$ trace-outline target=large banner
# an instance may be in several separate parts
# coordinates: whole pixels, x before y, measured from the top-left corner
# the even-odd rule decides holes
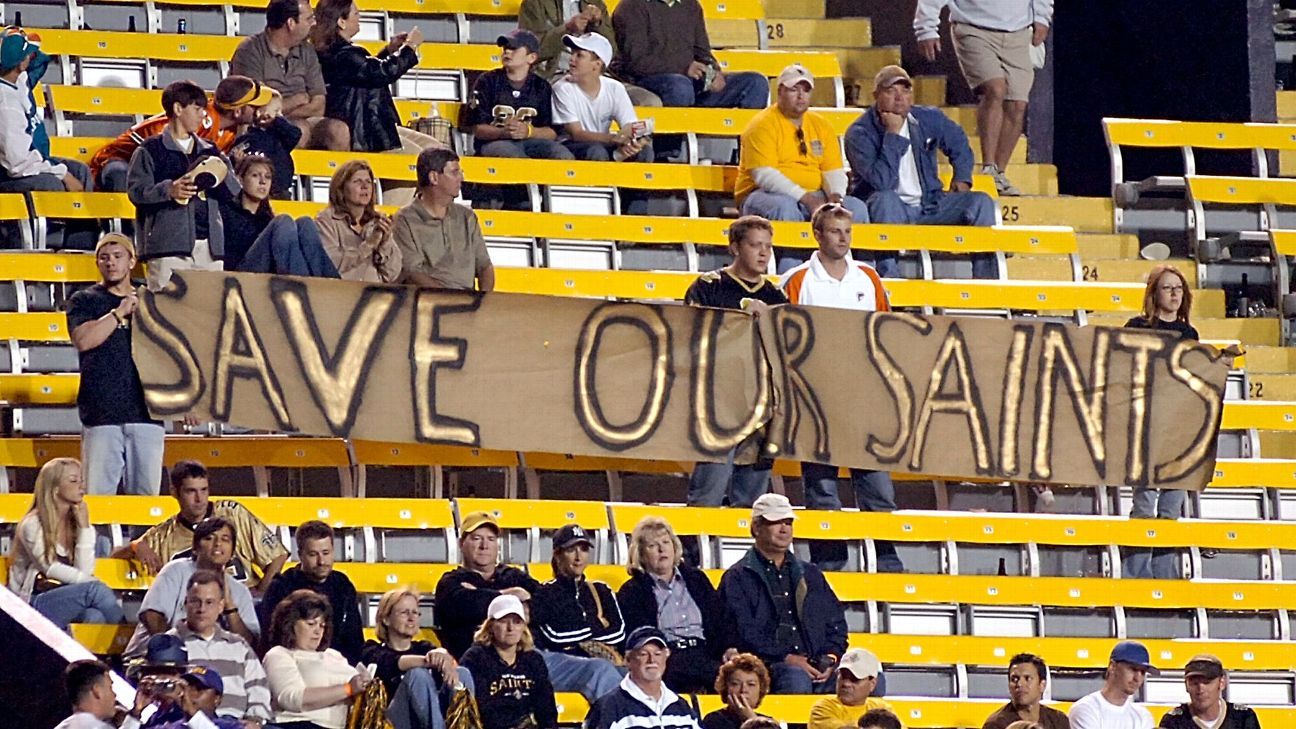
[[[1208,347],[1141,330],[1073,326],[1047,322],[780,307],[755,322],[746,314],[682,306],[510,294],[488,294],[254,274],[179,272],[167,292],[143,294],[132,341],[150,409],[158,418],[189,414],[248,427],[363,439],[462,445],[495,449],[670,460],[722,460],[737,446],[742,458],[775,457],[946,476],[1202,489],[1212,473],[1227,370]]]

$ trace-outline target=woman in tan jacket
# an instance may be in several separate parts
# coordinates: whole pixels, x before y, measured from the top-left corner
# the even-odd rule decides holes
[[[364,160],[349,160],[338,169],[330,182],[329,205],[316,216],[322,246],[337,268],[342,279],[369,282],[396,283],[403,269],[401,251],[393,240],[391,218],[376,208],[373,170]]]

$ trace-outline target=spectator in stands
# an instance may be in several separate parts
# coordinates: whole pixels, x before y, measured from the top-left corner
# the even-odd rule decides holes
[[[209,570],[225,576],[224,597],[220,617],[223,628],[240,636],[251,646],[259,645],[260,625],[251,592],[235,575],[226,572],[232,565],[236,535],[234,524],[218,515],[199,522],[193,528],[192,556],[180,556],[167,563],[159,572],[145,594],[139,609],[139,623],[126,648],[125,654],[130,657],[142,654],[150,636],[166,632],[184,615],[186,594],[190,579],[198,570]]]
[[[787,303],[787,298],[778,287],[765,278],[773,252],[772,243],[773,227],[766,219],[749,214],[731,222],[728,229],[729,252],[735,257],[730,265],[716,271],[702,274],[685,293],[685,304],[748,311],[757,317],[770,306]],[[728,454],[725,462],[697,462],[690,478],[687,503],[693,506],[720,506],[724,504],[748,508],[755,499],[768,490],[772,463],[766,460],[750,464],[733,464],[736,449]]]
[[[748,653],[738,653],[727,660],[720,668],[713,687],[724,703],[724,707],[707,714],[701,722],[702,729],[742,729],[748,721],[759,718],[770,718],[756,712],[770,688],[770,676],[763,662],[755,655]]]
[[[487,609],[487,617],[473,638],[474,645],[463,654],[463,667],[471,671],[475,683],[479,686],[476,697],[482,720],[483,729],[511,729],[528,726],[538,729],[552,729],[557,726],[557,709],[552,686],[544,659],[534,649],[534,643],[522,601],[512,594],[500,594],[492,600]]]
[[[311,38],[318,55],[326,87],[325,116],[345,122],[350,130],[352,151],[375,152],[398,150],[406,154],[414,154],[423,149],[443,146],[432,137],[402,126],[391,92],[391,85],[418,63],[418,48],[424,40],[423,32],[416,26],[407,33],[397,33],[376,58],[362,46],[351,41],[361,28],[359,10],[354,0],[319,0],[315,14],[316,24],[311,32]]]
[[[672,690],[682,693],[706,692],[713,686],[727,645],[724,606],[709,579],[701,570],[683,562],[683,547],[669,523],[660,517],[646,516],[635,526],[629,540],[628,571],[632,577],[617,591],[617,602],[622,608],[626,630],[650,625],[665,634],[670,653],[664,680]],[[727,658],[737,654],[736,650],[729,648]]]
[[[55,458],[42,465],[35,482],[32,505],[16,526],[9,554],[8,588],[64,631],[74,622],[113,624],[122,622],[123,612],[112,590],[94,576],[95,560],[95,532],[90,524],[81,464],[73,458]]]
[[[330,645],[333,634],[333,610],[326,597],[312,590],[295,590],[274,608],[269,631],[270,648],[265,655],[264,663],[275,710],[274,721],[276,725],[345,729],[349,705],[354,697],[364,689],[371,678]]]
[[[79,161],[52,157],[49,152],[49,139],[44,127],[42,112],[35,106],[32,89],[43,75],[50,57],[40,51],[39,37],[13,26],[4,29],[0,42],[0,192],[57,191],[79,192],[91,190],[91,178],[87,166]]]
[[[447,698],[459,686],[472,687],[472,676],[466,669],[459,667],[448,651],[424,640],[417,640],[420,630],[419,594],[410,586],[386,592],[380,600],[375,618],[377,641],[366,641],[361,652],[361,663],[375,666],[375,677],[384,682],[390,701],[388,716],[397,729],[444,729],[445,723],[441,706],[443,696]]]
[[[136,208],[136,238],[140,243],[140,258],[147,263],[147,279],[150,290],[159,290],[168,284],[175,270],[223,270],[224,238],[218,197],[233,198],[239,191],[237,177],[227,174],[200,198],[197,178],[189,173],[198,164],[222,164],[228,173],[230,162],[219,149],[201,138],[198,133],[208,123],[205,92],[192,82],[178,81],[168,86],[161,95],[168,122],[161,133],[144,140],[133,152],[127,177],[127,195]],[[269,100],[269,91],[265,88],[264,95]],[[216,163],[202,158],[216,158]]]
[[[287,214],[275,215],[270,203],[270,194],[275,171],[273,163],[266,156],[246,154],[236,163],[235,170],[242,190],[234,200],[219,199],[225,230],[225,252],[224,265],[226,270],[333,278],[339,278],[336,267],[325,251],[314,219],[303,216],[295,220]]]
[[[1133,641],[1121,641],[1112,649],[1103,688],[1085,696],[1074,703],[1069,712],[1069,719],[1072,729],[1110,729],[1115,726],[1124,729],[1152,729],[1153,721],[1149,710],[1134,701],[1150,672],[1154,675],[1159,673],[1150,663],[1149,652],[1143,644]]]
[[[561,128],[564,143],[577,160],[654,162],[648,126],[639,121],[625,88],[621,82],[604,75],[613,55],[611,44],[601,35],[588,32],[579,36],[565,35],[562,42],[571,50],[569,73],[553,85],[553,123]],[[620,130],[615,134],[610,131],[613,120],[617,122]]]
[[[852,215],[843,205],[829,203],[815,210],[811,223],[818,248],[807,262],[787,272],[779,284],[792,304],[870,311],[889,311],[887,294],[878,273],[868,264],[854,260],[851,255]],[[853,468],[851,474],[857,508],[863,511],[890,512],[896,509],[894,486],[888,472]],[[840,510],[836,466],[805,461],[801,465],[807,509]],[[844,568],[846,562],[845,543],[815,540],[810,543],[811,561],[824,570],[837,571]],[[892,545],[886,542],[878,542],[879,571],[902,572],[903,567]]]
[[[276,199],[290,199],[296,174],[292,151],[299,146],[303,132],[282,114],[283,100],[278,91],[271,89],[273,97],[270,103],[255,110],[253,122],[243,125],[229,152],[232,161],[237,164],[245,156],[253,155],[263,157],[271,163],[273,174],[270,182],[269,197]]]
[[[626,729],[645,726],[670,727],[677,729],[700,729],[697,718],[689,704],[664,683],[663,679],[671,652],[666,638],[662,632],[651,626],[641,626],[630,633],[626,641],[626,661],[628,672],[617,688],[592,703],[584,723],[584,729]]]
[[[416,199],[398,211],[393,222],[393,238],[400,249],[404,283],[426,287],[488,291],[494,290],[495,272],[475,213],[469,208],[454,202],[462,187],[463,174],[458,155],[447,149],[427,149],[420,153],[416,161],[419,192]]]
[[[317,20],[308,0],[270,0],[266,9],[266,28],[261,32],[246,38],[240,43],[231,60],[231,73],[252,78],[279,91],[283,97],[283,115],[304,134],[309,148],[345,151],[350,149],[350,132],[344,121],[325,117],[325,82],[316,50],[309,39]]]
[[[260,722],[240,720],[218,713],[223,707],[225,684],[219,672],[210,666],[195,664],[188,666],[180,677],[181,685],[173,696],[175,713],[165,721],[159,720],[159,715],[155,714],[146,726],[158,729],[206,729],[213,726],[217,729],[258,729]]]
[[[468,124],[472,126],[476,154],[481,156],[572,160],[572,153],[558,141],[553,122],[552,93],[551,86],[532,71],[539,48],[539,39],[529,31],[519,28],[498,37],[497,42],[501,49],[501,68],[486,72],[478,78],[473,88],[468,115]]]
[[[818,566],[800,559],[792,551],[794,513],[787,497],[772,493],[763,495],[753,504],[750,530],[756,544],[723,574],[719,589],[734,636],[734,648],[759,656],[771,671],[771,692],[802,694],[827,692],[837,660],[846,650],[847,628],[843,608]]]
[[[205,116],[188,122],[194,129],[193,134],[226,154],[233,149],[240,130],[256,124],[270,124],[274,119],[263,110],[283,100],[268,87],[264,87],[247,77],[233,75],[221,80],[210,101],[202,90],[191,82],[176,82],[167,86],[173,93],[163,98],[172,102],[183,101],[186,108],[195,104],[205,105]],[[133,126],[96,152],[90,160],[89,167],[98,190],[120,192],[127,190],[130,159],[143,141],[162,134],[172,123],[172,111],[165,103],[163,112]],[[266,130],[278,129],[272,126]]]
[[[552,83],[560,79],[569,71],[570,49],[562,42],[565,35],[579,36],[588,33],[597,33],[606,38],[615,50],[616,39],[605,0],[524,0],[520,5],[518,27],[531,31],[541,40],[535,72]],[[662,103],[658,95],[632,84],[624,84],[635,107],[661,107]]]
[[[115,725],[111,722],[116,714],[117,708],[112,683],[111,668],[99,660],[83,659],[69,663],[64,672],[64,688],[72,704],[72,715],[58,724],[54,729],[114,729]],[[138,716],[130,715],[122,723],[122,729],[134,729],[139,726]]]
[[[488,616],[488,608],[500,595],[512,595],[526,604],[540,588],[539,582],[517,567],[500,564],[499,536],[501,531],[496,518],[487,511],[467,513],[461,520],[459,545],[463,564],[442,576],[436,586],[434,603],[436,631],[441,644],[456,658],[461,658],[474,642],[474,635]]]
[[[1162,716],[1159,726],[1165,729],[1199,729],[1206,726],[1215,729],[1260,729],[1260,723],[1254,710],[1246,706],[1225,701],[1223,696],[1228,687],[1228,676],[1219,658],[1208,654],[1197,654],[1190,659],[1184,669],[1185,688],[1190,700],[1174,708]]]
[[[1014,2],[978,2],[974,0],[918,0],[913,24],[920,54],[928,61],[934,61],[941,50],[938,29],[942,7],[950,7],[950,33],[962,73],[978,99],[977,126],[982,152],[982,173],[993,175],[999,195],[1014,196],[1021,194],[1004,173],[1024,128],[1027,107],[1035,69],[1034,57],[1038,54],[1039,66],[1043,66],[1043,44],[1048,34],[1053,12],[1053,0],[1018,0]]]
[[[314,520],[305,522],[296,529],[295,538],[300,564],[285,571],[275,578],[266,592],[262,604],[262,615],[271,616],[279,603],[296,591],[307,589],[323,595],[331,605],[330,621],[332,625],[329,644],[351,663],[359,661],[364,641],[358,596],[355,586],[345,574],[334,569],[334,533],[332,527],[321,521]]]
[[[665,107],[689,107],[763,109],[769,102],[769,83],[762,74],[753,72],[725,73],[712,52],[701,4],[696,0],[622,0],[613,12],[612,20],[619,52],[612,68],[613,72],[658,95]],[[673,157],[679,154],[682,137],[674,135],[663,140],[657,152],[661,157]]]
[[[149,529],[141,536],[115,552],[114,557],[139,559],[149,574],[156,574],[164,564],[181,552],[191,549],[195,525],[207,518],[219,516],[233,523],[237,537],[233,558],[242,565],[241,570],[248,574],[257,572],[261,575],[251,587],[254,594],[262,593],[282,568],[289,555],[277,535],[240,502],[229,499],[210,500],[208,472],[204,465],[194,460],[181,460],[170,469],[170,489],[179,506],[179,512]]]
[[[222,574],[207,570],[197,570],[188,580],[184,605],[184,619],[166,633],[182,639],[189,662],[201,661],[206,667],[215,671],[224,679],[220,692],[223,697],[217,714],[247,722],[257,727],[269,721],[271,716],[270,695],[265,672],[254,650],[241,636],[220,627],[219,619],[225,604],[225,579]]]
[[[853,725],[864,713],[876,709],[890,709],[890,705],[885,701],[874,696],[882,668],[879,659],[870,651],[855,647],[843,655],[836,674],[836,695],[822,698],[812,706],[806,729],[836,729],[840,727]]]
[[[369,282],[396,283],[401,276],[402,255],[392,236],[392,218],[376,208],[374,172],[366,160],[352,159],[343,163],[333,175],[329,188],[329,206],[315,216],[323,247],[343,279]]]
[[[80,376],[77,401],[82,431],[81,449],[87,490],[94,494],[114,494],[123,480],[127,494],[156,495],[160,487],[164,440],[163,424],[151,418],[146,405],[142,383],[132,356],[130,326],[139,302],[130,278],[136,262],[136,250],[130,238],[114,232],[102,236],[95,247],[95,259],[101,282],[73,294],[67,305],[67,328],[78,355]]]
[[[990,226],[995,224],[996,204],[986,193],[972,191],[973,154],[963,129],[936,107],[913,105],[912,79],[902,67],[890,65],[877,72],[873,95],[875,103],[850,125],[845,135],[846,153],[855,178],[854,195],[867,202],[870,219],[875,223],[900,224]],[[994,254],[973,254],[972,258],[973,278],[998,278]],[[943,190],[937,167],[936,149],[947,157],[954,170],[948,192]],[[884,278],[899,276],[894,252],[877,255],[877,268]]]
[[[740,729],[782,729],[782,723],[772,718],[763,715],[759,715],[754,718],[743,722]]]
[[[1048,668],[1043,659],[1033,654],[1021,653],[1010,658],[1008,676],[1009,702],[987,718],[981,729],[1006,729],[1016,721],[1038,722],[1044,729],[1069,729],[1070,725],[1065,713],[1041,704],[1048,682]]]
[[[536,645],[544,659],[555,691],[579,691],[590,702],[615,689],[621,678],[622,657],[620,651],[625,639],[623,616],[617,601],[609,586],[601,581],[591,581],[584,576],[593,545],[590,535],[578,524],[567,524],[553,535],[551,564],[554,577],[540,586],[532,595],[531,619]]]
[[[1175,339],[1199,340],[1199,334],[1189,321],[1193,297],[1185,275],[1172,265],[1163,264],[1155,267],[1148,275],[1142,313],[1126,322],[1125,327],[1165,332]],[[1174,548],[1153,548],[1149,549],[1125,548],[1127,555],[1122,562],[1122,576],[1130,578],[1181,579],[1183,576],[1178,553]],[[1180,489],[1158,489],[1145,486],[1134,486],[1130,518],[1178,519],[1182,516],[1187,492]]]
[[[879,708],[870,710],[861,715],[857,723],[858,729],[903,729],[903,725],[898,718],[891,710]],[[1016,727],[1013,729],[1035,729],[1028,727]]]
[[[824,116],[809,110],[810,95],[814,85],[814,77],[801,64],[792,64],[779,75],[776,103],[754,116],[741,135],[739,173],[735,188],[735,198],[743,214],[756,214],[772,220],[806,221],[819,206],[828,202],[841,204],[851,211],[857,222],[868,223],[868,210],[861,200],[847,196],[847,177],[836,132]]]

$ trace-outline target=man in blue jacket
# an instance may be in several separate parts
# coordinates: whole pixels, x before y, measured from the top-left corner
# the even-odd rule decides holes
[[[935,107],[913,105],[912,79],[902,67],[885,66],[875,77],[874,104],[849,127],[845,135],[846,151],[855,182],[851,194],[866,201],[872,223],[992,226],[995,222],[995,201],[984,193],[971,191],[974,157],[964,130]],[[974,278],[999,278],[994,254],[974,254],[972,258]],[[954,169],[949,191],[943,190],[938,174],[936,149],[945,154]],[[887,265],[882,256],[878,260],[878,271],[885,277],[884,268],[895,265],[893,255]]]
[[[825,693],[833,689],[834,670],[847,645],[847,626],[842,606],[817,565],[800,560],[792,551],[794,513],[786,496],[770,493],[758,497],[752,508],[751,531],[756,545],[724,574],[718,588],[735,635],[733,648],[759,656],[771,670],[771,693],[796,694]]]

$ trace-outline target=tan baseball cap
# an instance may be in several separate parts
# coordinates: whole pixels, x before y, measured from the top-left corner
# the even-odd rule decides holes
[[[758,518],[771,522],[781,521],[787,519],[795,519],[795,515],[789,500],[784,495],[773,493],[766,493],[758,498],[753,504],[751,516],[753,521]]]
[[[797,84],[803,82],[807,83],[812,90],[815,84],[814,78],[807,68],[797,62],[786,67],[780,74],[778,78],[778,83],[779,87],[793,87]]]
[[[865,649],[857,648],[846,651],[840,662],[840,669],[848,672],[857,679],[874,678],[881,674],[882,667],[879,659],[871,652]]]
[[[896,65],[888,65],[881,69],[875,76],[875,90],[879,90],[891,87],[897,83],[903,83],[911,88],[913,85],[912,79],[906,70],[900,66]]]

